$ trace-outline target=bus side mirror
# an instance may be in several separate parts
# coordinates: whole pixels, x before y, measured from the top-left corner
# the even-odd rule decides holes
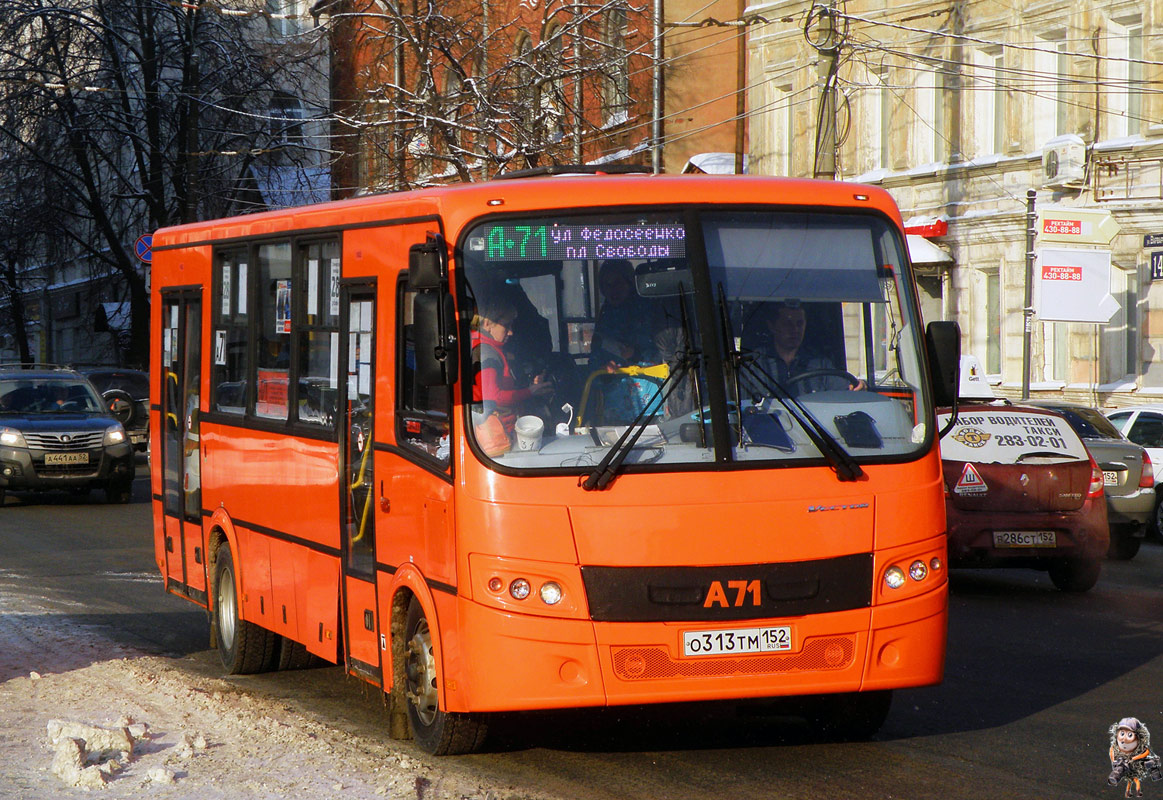
[[[958,323],[950,321],[933,321],[928,324],[926,330],[926,338],[928,362],[935,406],[956,408],[959,388],[961,337]]]
[[[421,291],[414,296],[413,315],[413,333],[415,345],[415,376],[418,383],[425,386],[453,385],[458,372],[458,347],[455,312],[451,295],[440,291]]]
[[[446,251],[443,236],[431,234],[426,242],[412,245],[409,250],[408,283],[410,289],[417,291],[441,289],[447,285]]]

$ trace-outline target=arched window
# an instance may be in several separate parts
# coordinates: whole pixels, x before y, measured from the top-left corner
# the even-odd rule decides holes
[[[605,49],[605,83],[603,97],[603,112],[604,122],[608,126],[621,124],[629,120],[630,92],[630,76],[629,53],[626,47],[626,40],[629,33],[629,17],[626,5],[622,1],[612,5],[606,12],[603,42]]]

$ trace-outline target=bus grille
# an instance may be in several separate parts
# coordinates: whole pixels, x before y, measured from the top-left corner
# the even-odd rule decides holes
[[[677,678],[719,677],[812,671],[829,671],[847,668],[853,663],[856,650],[856,636],[832,636],[809,639],[799,653],[755,655],[740,657],[706,657],[679,660],[673,659],[665,647],[616,647],[612,649],[614,672],[620,679],[628,681]]]

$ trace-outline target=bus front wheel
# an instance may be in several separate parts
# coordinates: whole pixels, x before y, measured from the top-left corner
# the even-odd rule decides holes
[[[223,544],[218,553],[215,568],[214,596],[215,621],[217,628],[217,642],[220,659],[228,674],[250,674],[272,670],[278,655],[277,646],[279,637],[274,633],[241,618],[233,557],[228,544]]]
[[[481,715],[449,712],[440,709],[435,654],[431,631],[419,601],[413,597],[408,608],[405,627],[405,693],[408,719],[413,738],[422,749],[434,755],[452,755],[476,752],[483,744],[487,730],[487,720]]]
[[[891,708],[892,690],[880,690],[819,696],[807,716],[808,721],[818,735],[829,741],[860,741],[870,739],[883,725]]]

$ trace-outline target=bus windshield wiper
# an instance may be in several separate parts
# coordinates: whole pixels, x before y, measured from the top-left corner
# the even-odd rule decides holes
[[[751,355],[740,354],[741,366],[748,374],[765,388],[784,406],[836,473],[840,481],[856,481],[865,475],[859,464],[845,448],[828,432],[802,403],[773,377],[751,359]]]
[[[578,483],[586,491],[603,490],[613,481],[629,453],[647,427],[647,421],[655,409],[663,408],[667,400],[684,379],[688,372],[698,369],[701,353],[694,348],[691,330],[686,310],[685,293],[680,284],[680,314],[684,344],[675,367],[650,398],[592,472]]]
[[[802,403],[773,377],[755,362],[754,353],[743,353],[737,345],[727,308],[723,286],[719,284],[719,313],[737,400],[740,398],[739,375],[743,371],[761,384],[784,406],[832,468],[840,481],[855,481],[864,476],[862,468],[845,448],[828,432]],[[743,436],[742,411],[740,407],[740,443]]]

